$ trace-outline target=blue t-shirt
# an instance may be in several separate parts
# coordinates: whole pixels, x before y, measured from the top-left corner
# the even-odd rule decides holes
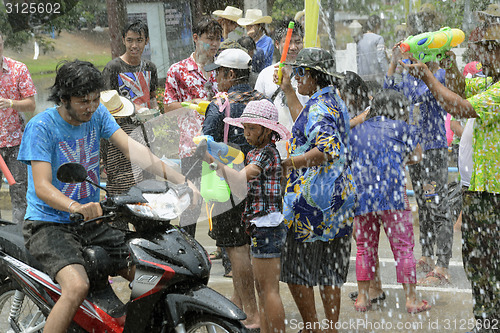
[[[360,215],[372,212],[390,210],[404,210],[405,172],[404,159],[414,150],[418,143],[419,139],[417,127],[400,120],[393,120],[378,116],[367,120],[351,130],[350,143],[352,150],[352,172],[357,188],[357,203],[355,209],[355,215]]]
[[[398,83],[395,82],[394,77],[390,77],[386,76],[384,84],[384,88],[393,89],[402,93],[409,99],[412,104],[421,103],[419,107],[420,116],[419,119],[419,127],[421,138],[420,142],[423,151],[431,149],[436,149],[447,148],[446,130],[445,125],[446,112],[439,104],[425,83],[421,80],[416,78],[407,73],[402,75],[402,81]],[[435,73],[435,77],[445,86],[445,75],[446,73],[444,69],[440,69]]]
[[[256,51],[252,62],[253,64],[255,59],[258,63],[253,65],[256,66],[261,70],[254,72],[259,72],[263,69],[269,66],[273,63],[274,45],[272,38],[264,34],[256,43]],[[259,49],[263,51],[263,55],[259,50]]]
[[[50,163],[52,167],[52,184],[66,196],[82,204],[99,201],[99,189],[86,182],[75,184],[63,183],[58,180],[56,174],[59,166],[68,162],[77,162],[83,165],[88,172],[89,178],[98,185],[100,179],[99,168],[99,151],[101,138],[107,139],[120,128],[107,109],[101,104],[94,113],[90,121],[78,126],[71,125],[62,118],[55,107],[49,108],[32,118],[27,125],[22,139],[18,159],[28,165],[28,181],[27,200],[28,204],[25,219],[43,221],[63,223],[69,223],[69,213],[54,209],[36,196],[31,165],[31,161],[42,161]]]

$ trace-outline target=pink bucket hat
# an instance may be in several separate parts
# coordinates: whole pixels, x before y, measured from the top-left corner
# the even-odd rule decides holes
[[[274,104],[266,99],[256,101],[250,101],[239,118],[225,118],[223,121],[231,125],[243,128],[243,123],[248,123],[257,124],[270,129],[279,134],[281,140],[288,140],[290,137],[290,132],[286,127],[278,122],[278,111]]]

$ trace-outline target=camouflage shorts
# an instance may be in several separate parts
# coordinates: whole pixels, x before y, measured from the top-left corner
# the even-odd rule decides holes
[[[474,300],[474,314],[476,318],[500,318],[500,252],[498,249],[498,242],[500,238],[500,195],[484,192],[477,192],[465,191],[463,198],[463,208],[462,235],[463,239],[462,252],[464,267],[467,277],[471,283]]]

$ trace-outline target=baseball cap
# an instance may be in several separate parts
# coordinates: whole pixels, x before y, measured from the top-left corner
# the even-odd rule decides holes
[[[232,48],[233,49],[226,49],[220,53],[212,64],[209,64],[204,67],[205,71],[212,71],[220,67],[223,67],[235,69],[250,69],[251,65],[251,57],[244,50]]]

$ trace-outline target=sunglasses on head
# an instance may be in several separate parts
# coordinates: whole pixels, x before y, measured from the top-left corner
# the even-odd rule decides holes
[[[305,75],[306,71],[309,71],[310,69],[311,68],[303,67],[294,67],[293,70],[293,75],[298,75],[296,76],[303,77]]]

